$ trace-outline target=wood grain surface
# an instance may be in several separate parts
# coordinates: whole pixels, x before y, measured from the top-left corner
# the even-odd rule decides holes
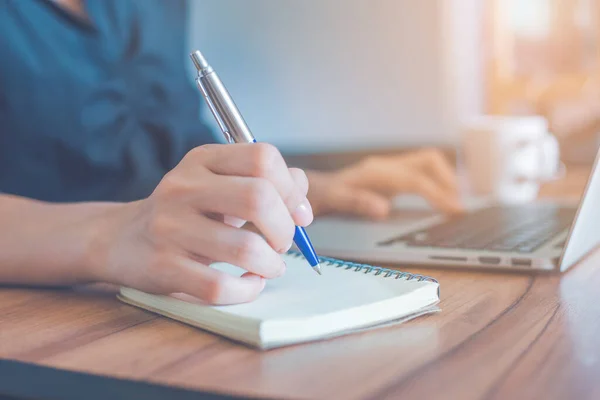
[[[520,274],[431,269],[418,269],[413,271],[435,276],[441,283],[441,313],[423,317],[405,324],[330,340],[261,352],[121,303],[115,299],[115,287],[103,286],[64,289],[0,288],[0,357],[81,371],[200,389],[277,398],[359,399],[437,398],[450,399],[600,399],[600,259],[600,254],[593,254],[566,274]],[[587,168],[570,170],[566,180],[546,185],[541,196],[579,196],[585,183]]]

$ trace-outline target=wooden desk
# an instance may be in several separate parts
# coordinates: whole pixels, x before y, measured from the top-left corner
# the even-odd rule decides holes
[[[488,273],[425,269],[416,271],[436,276],[441,283],[442,313],[421,318],[403,325],[316,343],[280,349],[262,353],[176,322],[125,305],[115,300],[113,289],[93,288],[62,290],[0,289],[0,357],[32,362],[50,366],[194,388],[268,397],[373,399],[384,398],[510,399],[515,398],[600,398],[600,257],[592,256],[563,276]],[[549,185],[542,192],[544,196],[555,194],[579,196],[586,177],[586,170],[572,170],[566,182]]]

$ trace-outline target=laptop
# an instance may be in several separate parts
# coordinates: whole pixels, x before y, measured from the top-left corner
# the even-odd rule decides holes
[[[461,267],[518,271],[566,271],[594,249],[600,242],[600,151],[591,172],[583,195],[577,205],[552,201],[540,201],[529,204],[512,206],[492,204],[474,209],[462,215],[451,217],[428,213],[424,216],[417,213],[398,212],[385,221],[379,222],[339,217],[326,217],[318,219],[307,229],[317,253],[324,255],[367,262],[439,267]]]

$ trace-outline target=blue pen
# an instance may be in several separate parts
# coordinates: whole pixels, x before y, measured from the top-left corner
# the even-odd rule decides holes
[[[196,82],[208,106],[225,138],[228,143],[255,143],[256,141],[228,92],[216,73],[199,51],[195,51],[190,56],[198,72]],[[321,270],[318,257],[312,245],[304,228],[296,226],[295,230],[294,241],[297,246],[311,266],[317,273],[321,274]]]

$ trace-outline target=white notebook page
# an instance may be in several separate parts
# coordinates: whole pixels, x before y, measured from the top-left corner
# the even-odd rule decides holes
[[[339,267],[322,264],[323,275],[318,275],[309,265],[304,258],[285,254],[284,258],[287,264],[287,270],[283,277],[268,280],[265,288],[257,300],[250,303],[213,307],[228,313],[260,320],[307,318],[313,316],[326,314],[387,300],[432,285],[437,288],[438,284],[426,281],[395,279],[395,275],[386,278],[383,274],[377,275],[373,272],[366,274],[362,271],[347,270],[343,267]],[[232,265],[218,263],[212,267],[233,274],[240,275],[246,271]],[[436,290],[431,290],[432,296],[436,294]],[[438,299],[431,297],[432,302]]]

